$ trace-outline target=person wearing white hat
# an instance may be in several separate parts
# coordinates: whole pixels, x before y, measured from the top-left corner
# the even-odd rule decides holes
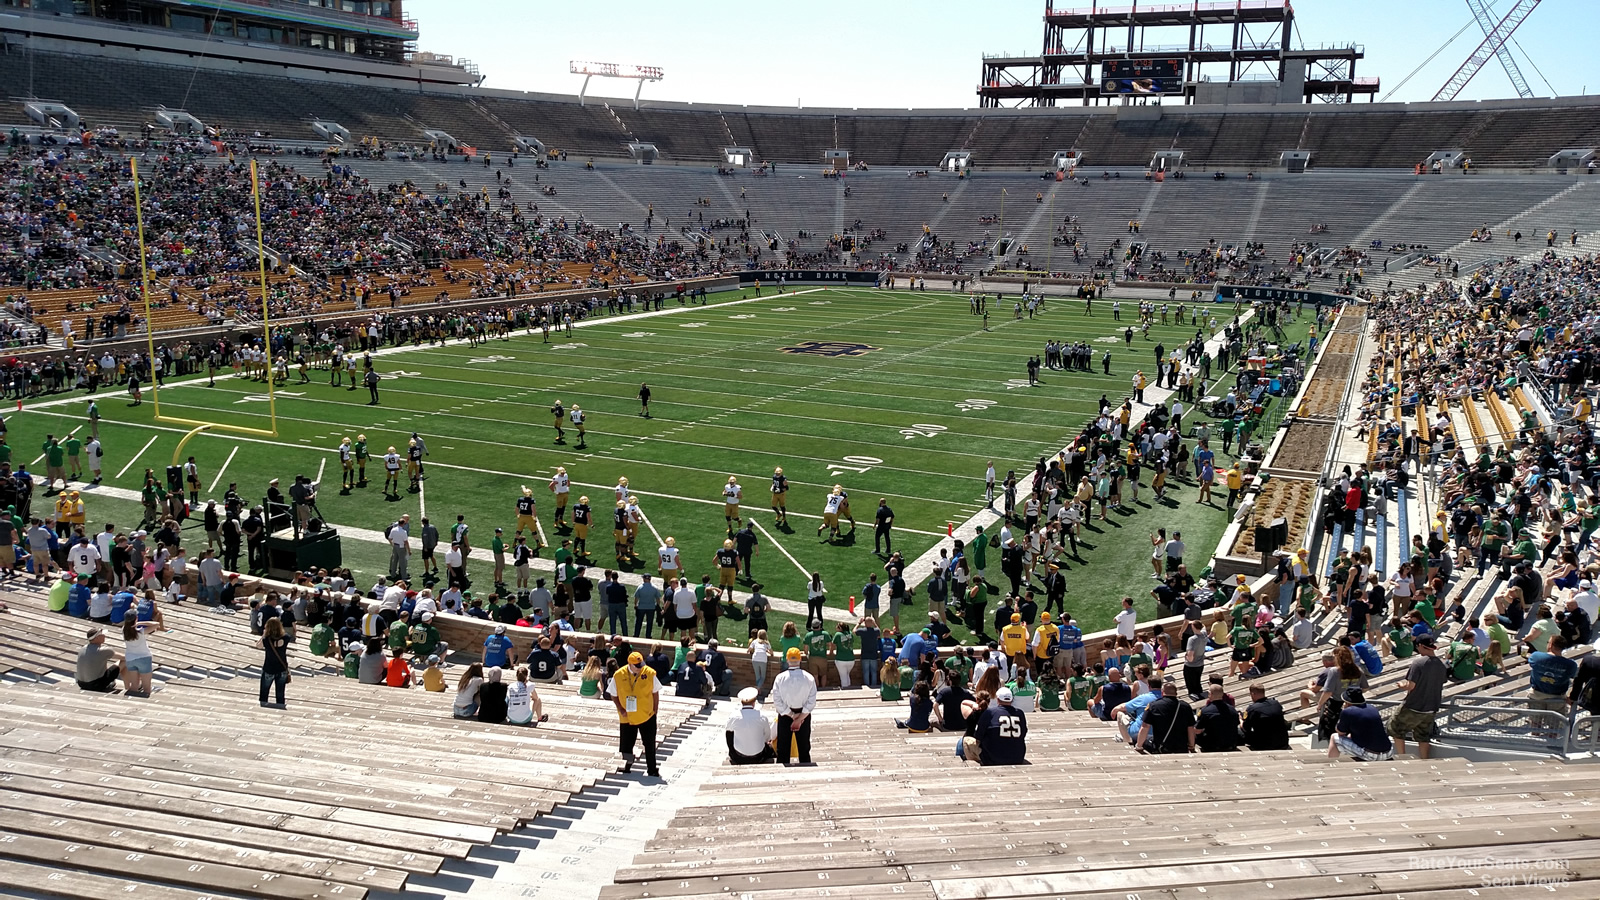
[[[1010,689],[1002,687],[995,693],[995,703],[981,713],[975,732],[979,750],[979,761],[982,766],[1026,765],[1026,741],[1027,729],[1026,714],[1013,706],[1014,696]]]
[[[1591,623],[1600,617],[1600,594],[1597,594],[1593,580],[1583,579],[1577,585],[1578,590],[1571,598],[1576,602],[1578,607],[1586,613]]]
[[[776,723],[758,708],[757,703],[759,691],[754,687],[746,687],[737,696],[741,706],[729,719],[726,726],[726,738],[730,763],[734,765],[746,765],[771,763],[777,761],[774,746],[776,735]]]

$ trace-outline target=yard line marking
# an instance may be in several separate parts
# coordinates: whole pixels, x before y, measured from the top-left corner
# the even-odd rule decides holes
[[[426,518],[425,493],[425,479],[418,481],[419,495],[419,519]],[[326,457],[322,462],[326,463]],[[320,479],[320,469],[319,471],[319,481]]]
[[[226,459],[224,463],[219,469],[216,474],[213,481],[208,488],[208,493],[214,492],[222,477],[235,455],[239,449],[239,445],[236,444]]]
[[[318,473],[313,483],[320,485],[323,479],[327,461],[327,457],[325,455],[321,460],[319,466]]]
[[[654,536],[659,545],[664,545],[664,541],[662,537],[648,517],[640,507],[641,517],[646,525]]]
[[[759,522],[752,518],[750,523],[765,536],[771,545],[775,548],[800,570],[803,576],[809,580],[811,572],[786,550],[776,540]]]
[[[149,448],[159,438],[159,434],[151,438],[138,453],[133,456],[118,474],[116,477],[120,479],[132,466]]]
[[[45,458],[45,454],[41,453],[39,457],[38,457],[29,464],[31,466],[36,466],[39,462]],[[79,430],[84,426],[80,425],[69,431],[66,437],[70,438]]]

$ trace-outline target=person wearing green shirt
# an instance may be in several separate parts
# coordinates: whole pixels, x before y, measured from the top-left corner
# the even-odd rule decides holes
[[[1411,657],[1415,651],[1413,636],[1409,629],[1397,618],[1391,620],[1389,629],[1385,635],[1389,644],[1390,651],[1396,659],[1405,659]]]
[[[61,480],[64,489],[67,481],[65,470],[65,450],[60,443],[51,434],[42,445],[42,449],[46,458],[46,470],[47,478],[45,488],[47,492],[53,488],[56,480]]]
[[[1451,643],[1448,652],[1451,679],[1459,681],[1469,680],[1476,676],[1478,663],[1481,657],[1481,652],[1469,637],[1464,640],[1458,640]]]
[[[1233,649],[1229,671],[1229,677],[1248,672],[1255,664],[1255,646],[1259,639],[1255,629],[1248,624],[1241,624],[1235,626],[1229,633],[1229,642]]]
[[[855,636],[850,624],[840,622],[832,639],[835,666],[838,671],[841,689],[851,687],[851,673],[855,660],[855,655],[853,647]]]
[[[63,446],[67,459],[70,464],[69,477],[73,479],[79,479],[82,474],[80,456],[84,443],[73,435],[69,435]]]
[[[505,552],[506,547],[503,537],[503,528],[496,527],[491,542],[491,551],[494,559],[493,582],[496,586],[504,584]]]
[[[419,658],[424,660],[428,657],[437,654],[442,656],[444,651],[440,640],[439,631],[431,624],[433,613],[424,613],[420,624],[412,626],[409,630],[408,639],[411,652]]]
[[[570,548],[570,541],[564,541],[561,547],[555,551],[554,558],[555,565],[558,572],[562,570],[564,566],[573,559],[573,554]]]
[[[910,691],[915,682],[916,674],[916,670],[912,667],[905,664],[899,665],[899,686],[902,691]]]
[[[1499,617],[1491,614],[1485,617],[1485,628],[1491,641],[1500,645],[1500,654],[1502,659],[1514,655],[1512,640],[1505,626],[1501,621]]]
[[[1232,609],[1233,624],[1237,627],[1242,624],[1253,624],[1258,608],[1252,600],[1247,599],[1235,605]]]
[[[0,440],[0,462],[7,463],[11,463],[12,451],[8,444]]]
[[[804,649],[806,640],[799,636],[794,622],[785,623],[778,647],[778,655],[780,659],[786,658],[789,649]]]
[[[984,532],[983,526],[979,526],[973,539],[968,545],[971,554],[970,563],[973,574],[986,579],[986,565],[988,546],[988,537]]]
[[[388,633],[388,646],[392,651],[403,652],[408,646],[409,627],[403,619],[398,619],[390,625]]]
[[[1090,700],[1095,690],[1094,680],[1085,676],[1083,667],[1075,667],[1073,677],[1068,679],[1069,708],[1076,711],[1086,711],[1089,707]]]
[[[360,655],[356,650],[356,646],[353,641],[351,645],[343,659],[343,672],[345,678],[352,679],[359,679]]]
[[[886,701],[897,702],[903,697],[898,676],[898,669],[892,658],[885,661],[880,674],[880,699]]]
[[[1127,669],[1132,670],[1136,670],[1139,665],[1144,665],[1149,666],[1154,669],[1153,659],[1146,653],[1141,652],[1137,652],[1129,656],[1127,663]]]
[[[807,667],[815,679],[819,688],[826,685],[826,666],[829,650],[833,645],[832,637],[824,629],[823,623],[819,620],[813,622],[811,629],[804,637],[804,649],[807,655]]]
[[[315,657],[328,657],[335,633],[331,627],[325,623],[320,623],[312,629],[309,639],[309,649]]]
[[[1417,599],[1412,611],[1416,613],[1427,625],[1430,630],[1437,630],[1436,620],[1437,612],[1431,595],[1425,594]]]
[[[359,434],[353,446],[353,452],[358,470],[358,486],[367,486],[367,481],[365,474],[365,468],[370,455],[365,435]]]

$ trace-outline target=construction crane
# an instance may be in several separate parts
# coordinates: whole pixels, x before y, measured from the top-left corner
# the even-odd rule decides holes
[[[1495,48],[1494,54],[1499,61],[1520,97],[1531,98],[1533,94],[1522,74],[1509,48],[1504,42]],[[1465,0],[1475,19],[1487,39],[1492,34],[1495,24],[1489,5],[1485,0]]]
[[[1530,97],[1531,93],[1512,60],[1509,51],[1503,50],[1514,32],[1539,4],[1540,0],[1516,0],[1506,14],[1492,28],[1487,26],[1490,17],[1488,9],[1482,4],[1482,0],[1468,0],[1474,15],[1485,28],[1485,37],[1476,49],[1434,96],[1433,101],[1452,101],[1466,85],[1487,63],[1490,58],[1499,55],[1521,96]]]

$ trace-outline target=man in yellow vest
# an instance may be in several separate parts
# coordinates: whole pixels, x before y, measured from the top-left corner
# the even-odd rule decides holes
[[[620,730],[620,748],[625,760],[623,772],[630,772],[635,760],[634,749],[636,739],[643,739],[648,776],[659,777],[656,753],[656,716],[661,686],[653,669],[645,665],[642,653],[634,652],[628,656],[628,664],[616,672],[611,683],[610,692],[619,714]]]
[[[1002,649],[1006,656],[1014,661],[1025,655],[1028,645],[1029,636],[1027,627],[1022,622],[1022,616],[1018,613],[1012,613],[1010,617],[1010,623],[1002,628],[1001,635]]]
[[[1038,674],[1047,671],[1056,651],[1059,638],[1060,628],[1052,622],[1051,612],[1046,611],[1041,614],[1041,623],[1033,634],[1034,672]]]

